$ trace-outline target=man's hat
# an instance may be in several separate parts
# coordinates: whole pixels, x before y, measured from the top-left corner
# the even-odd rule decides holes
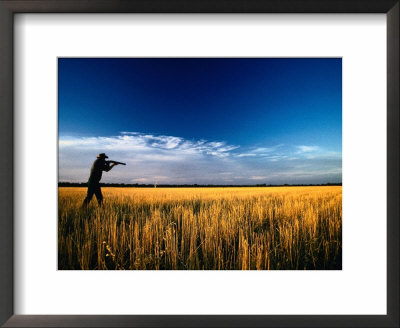
[[[101,153],[97,155],[97,158],[108,158],[108,157],[105,153]]]

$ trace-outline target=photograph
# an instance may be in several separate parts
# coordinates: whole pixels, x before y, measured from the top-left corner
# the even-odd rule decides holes
[[[200,57],[93,58],[59,57],[57,62],[58,114],[58,197],[57,240],[58,270],[342,270],[342,58]]]

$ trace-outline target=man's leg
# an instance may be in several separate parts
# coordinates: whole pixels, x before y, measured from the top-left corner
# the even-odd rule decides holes
[[[89,185],[88,184],[88,188],[86,197],[83,202],[82,207],[83,208],[87,207],[87,206],[92,198],[95,191],[94,190],[93,186]]]
[[[103,200],[103,198],[101,190],[100,185],[98,185],[95,190],[95,193],[99,206],[102,206]]]

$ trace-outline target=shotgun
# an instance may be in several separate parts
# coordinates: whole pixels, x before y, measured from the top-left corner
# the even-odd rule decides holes
[[[119,162],[117,161],[110,160],[106,162],[111,163],[118,165],[118,164],[121,165],[126,165],[126,163]]]

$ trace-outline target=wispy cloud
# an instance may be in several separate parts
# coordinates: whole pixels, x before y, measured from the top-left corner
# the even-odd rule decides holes
[[[297,154],[298,153],[306,153],[319,151],[321,149],[317,146],[313,146],[301,145],[296,147],[298,148],[298,150]]]
[[[193,141],[173,136],[142,134],[135,132],[123,132],[120,136],[106,137],[84,137],[80,138],[72,137],[61,137],[59,141],[59,147],[62,149],[73,148],[81,150],[104,150],[124,152],[124,155],[129,157],[133,155],[144,154],[149,158],[154,155],[154,159],[160,160],[163,155],[170,159],[175,156],[178,160],[182,157],[196,155],[208,155],[222,157],[228,156],[230,151],[239,148],[234,145],[229,145],[224,142],[211,142],[204,140]]]
[[[59,181],[85,181],[88,177],[91,164],[98,153],[105,152],[112,159],[126,162],[127,166],[122,167],[118,166],[109,173],[104,173],[103,182],[148,183],[188,183],[209,184],[286,183],[316,183],[341,181],[341,153],[325,150],[318,146],[308,146],[272,145],[253,147],[242,147],[230,144],[224,141],[190,140],[181,137],[138,133],[125,131],[116,136],[82,137],[61,136],[59,140]]]
[[[270,147],[256,147],[250,148],[246,151],[248,152],[238,153],[237,153],[234,155],[240,158],[241,157],[267,157],[271,156],[271,154],[276,152],[278,148],[282,147],[283,145],[281,144]]]

